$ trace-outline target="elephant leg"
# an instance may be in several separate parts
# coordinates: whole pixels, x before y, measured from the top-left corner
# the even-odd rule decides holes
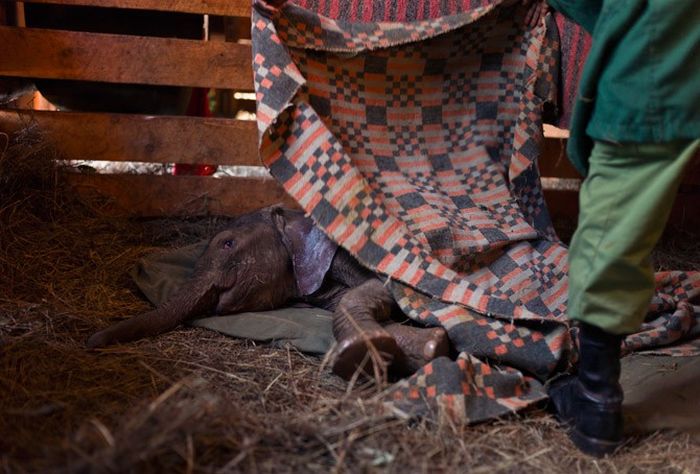
[[[409,375],[415,372],[434,359],[449,354],[449,341],[446,330],[440,327],[424,328],[391,322],[383,327],[394,338],[402,353],[402,357],[394,361],[392,369],[403,375]]]
[[[335,310],[333,322],[333,332],[338,345],[335,352],[332,367],[333,372],[346,379],[350,378],[359,370],[367,374],[373,371],[386,374],[386,369],[393,361],[402,357],[401,351],[392,335],[380,325],[380,322],[389,320],[395,303],[390,293],[378,279],[370,279],[346,292]]]

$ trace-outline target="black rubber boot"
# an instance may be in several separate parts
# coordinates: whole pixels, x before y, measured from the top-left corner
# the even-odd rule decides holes
[[[578,375],[561,377],[551,382],[548,388],[548,392],[557,417],[569,429],[569,437],[581,451],[592,456],[601,457],[612,452],[621,445],[623,428],[622,410],[623,392],[619,383],[620,371],[620,348],[623,337],[608,333],[596,327],[582,323],[580,326]]]

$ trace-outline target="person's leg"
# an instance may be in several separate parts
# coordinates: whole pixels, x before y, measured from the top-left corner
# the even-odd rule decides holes
[[[592,325],[614,334],[626,334],[637,330],[645,317],[653,291],[653,270],[649,255],[662,233],[672,207],[684,169],[693,156],[699,142],[682,141],[662,144],[617,145],[596,142],[590,158],[590,171],[581,188],[579,223],[570,246],[569,259],[569,290],[568,311],[569,317]]]
[[[560,419],[570,425],[570,436],[577,446],[586,453],[599,456],[612,452],[622,440],[622,391],[619,385],[619,358],[622,335],[637,330],[646,314],[654,289],[650,255],[662,232],[669,215],[684,169],[693,156],[700,140],[692,143],[686,141],[660,144],[616,145],[596,142],[590,158],[590,171],[581,188],[579,224],[571,244],[569,256],[569,317],[580,322],[578,376],[559,379],[551,384],[549,393]]]

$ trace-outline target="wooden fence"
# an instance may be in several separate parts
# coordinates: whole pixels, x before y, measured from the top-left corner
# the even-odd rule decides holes
[[[6,78],[64,79],[113,83],[200,87],[252,91],[251,49],[249,44],[222,40],[191,40],[28,28],[21,26],[21,5],[3,0],[0,4],[0,82]],[[15,104],[14,108],[0,108],[0,131],[12,133],[34,120],[66,159],[259,166],[254,122],[225,118],[214,118],[73,112],[39,111]],[[110,212],[136,216],[218,214],[233,214],[278,202],[295,205],[272,178],[258,178],[97,174],[70,174],[70,182],[79,193],[100,193],[114,202]],[[577,212],[576,184],[580,178],[565,158],[566,132],[547,129],[541,168],[549,206],[554,216],[574,217]],[[250,0],[27,0],[23,3],[49,3],[75,6],[112,7],[250,18]],[[696,165],[682,188],[674,210],[674,219],[680,227],[695,227],[700,221],[697,210],[700,199],[700,174]]]

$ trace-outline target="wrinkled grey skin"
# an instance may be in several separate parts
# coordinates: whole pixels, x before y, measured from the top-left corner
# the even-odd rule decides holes
[[[192,276],[180,291],[156,309],[116,324],[91,336],[87,342],[88,347],[96,348],[164,333],[197,316],[270,310],[301,302],[334,311],[333,331],[338,344],[333,363],[334,371],[347,379],[360,368],[366,372],[370,366],[375,369],[391,365],[392,369],[402,374],[410,373],[434,358],[448,352],[447,336],[442,328],[419,328],[393,323],[392,316],[403,316],[386,288],[374,273],[361,266],[350,254],[323,235],[303,213],[275,206],[241,216],[231,227],[215,236],[197,262]],[[370,353],[380,353],[380,358],[371,359]]]

